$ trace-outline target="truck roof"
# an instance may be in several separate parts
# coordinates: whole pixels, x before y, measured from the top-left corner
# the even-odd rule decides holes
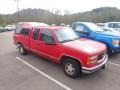
[[[69,28],[70,27],[58,26],[38,26],[34,28],[48,29],[51,30],[56,30],[65,28]]]
[[[44,23],[38,22],[19,22],[18,25],[22,25],[24,27],[30,27],[43,26],[49,26],[49,25]]]
[[[33,27],[36,28],[44,29],[55,30],[66,28],[70,28],[71,27],[59,26],[49,26],[48,24],[37,22],[19,22],[18,25],[22,25],[22,27],[27,28],[31,27],[30,28],[32,27],[33,29]]]

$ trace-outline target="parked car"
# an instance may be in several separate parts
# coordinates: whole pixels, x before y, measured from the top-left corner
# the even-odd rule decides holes
[[[60,26],[65,26],[65,24],[63,23],[61,23]]]
[[[59,26],[60,27],[54,26],[32,26],[27,24],[27,26],[23,25],[18,25],[17,29],[15,30],[14,37],[14,44],[17,45],[20,54],[24,55],[31,51],[47,59],[52,61],[63,65],[63,69],[66,75],[72,78],[74,78],[78,76],[82,73],[91,73],[96,71],[102,68],[104,69],[108,59],[108,55],[106,53],[106,45],[102,43],[95,41],[90,40],[83,38],[79,38],[76,34],[71,28],[67,27],[63,27]]]
[[[10,31],[15,30],[16,26],[14,25],[7,25],[7,27],[6,25],[4,29],[7,31]]]
[[[107,22],[106,24],[105,22],[105,27],[113,28],[114,29],[120,32],[120,22]]]
[[[55,24],[51,24],[51,26],[57,26]]]
[[[116,53],[119,53],[120,49],[120,33],[113,32],[109,31],[106,31],[102,29],[95,24],[88,22],[76,22],[72,24],[72,27],[76,33],[77,33],[79,37],[82,37],[98,41],[105,43],[107,46],[107,48],[109,55]]]
[[[0,32],[6,32],[6,31],[1,25],[0,28]]]
[[[120,33],[120,32],[112,28],[106,27],[102,27],[103,30],[112,32],[119,33]]]
[[[105,24],[103,23],[97,23],[96,22],[97,26],[101,27],[101,28],[105,26]]]

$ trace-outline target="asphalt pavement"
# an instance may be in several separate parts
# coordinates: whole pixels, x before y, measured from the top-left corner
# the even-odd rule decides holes
[[[66,76],[63,71],[61,65],[54,63],[39,56],[35,54],[31,53],[25,56],[20,55],[17,50],[14,44],[13,43],[13,32],[6,32],[4,33],[0,33],[0,90],[120,90],[120,54],[113,56],[110,57],[109,60],[108,64],[106,69],[102,69],[92,74],[86,75],[81,75],[80,77],[73,79]]]

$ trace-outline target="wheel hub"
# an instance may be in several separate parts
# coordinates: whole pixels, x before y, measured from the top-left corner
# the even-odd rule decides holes
[[[66,72],[69,74],[74,74],[75,73],[75,69],[71,63],[67,63],[65,66]]]

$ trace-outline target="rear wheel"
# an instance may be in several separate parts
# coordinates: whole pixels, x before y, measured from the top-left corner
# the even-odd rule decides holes
[[[22,44],[18,44],[19,53],[22,55],[26,55],[27,54],[27,50],[25,50]]]
[[[68,58],[69,59],[64,60],[63,63],[63,69],[66,75],[72,78],[78,77],[80,75],[81,71],[81,66],[80,65],[76,60]]]

